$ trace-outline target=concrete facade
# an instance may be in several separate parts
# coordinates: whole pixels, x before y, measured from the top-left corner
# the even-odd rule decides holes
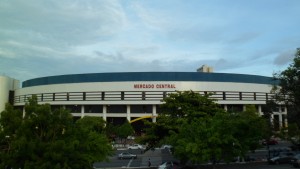
[[[213,98],[228,111],[240,111],[245,110],[245,105],[255,105],[258,111],[262,116],[262,105],[266,104],[266,101],[272,99],[273,95],[270,91],[275,83],[271,77],[267,77],[254,75],[230,74],[222,73],[185,72],[129,72],[125,73],[105,73],[83,74],[52,76],[33,79],[23,82],[23,87],[15,90],[14,99],[14,106],[23,108],[28,98],[33,95],[37,95],[39,103],[49,103],[53,108],[58,107],[62,107],[69,108],[75,117],[92,116],[103,117],[104,120],[111,121],[120,118],[126,119],[130,121],[140,117],[151,116],[154,123],[160,112],[159,105],[162,104],[162,99],[170,93],[178,91],[184,91],[191,90],[202,94],[211,93]],[[277,122],[279,126],[284,126],[288,123],[286,116],[287,112],[286,108],[279,106],[277,111],[272,116]]]
[[[17,80],[6,76],[0,76],[0,112],[2,112],[5,108],[5,104],[9,102],[10,91],[11,92],[12,92],[19,88],[20,84],[21,83]]]

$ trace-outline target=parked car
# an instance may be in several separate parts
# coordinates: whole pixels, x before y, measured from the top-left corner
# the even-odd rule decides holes
[[[170,145],[162,145],[161,149],[171,149],[173,147]]]
[[[291,160],[290,164],[291,162],[291,166],[292,165],[295,167],[300,167],[300,154],[296,154]]]
[[[277,156],[270,159],[269,162],[271,164],[277,164],[290,163],[293,158],[295,155],[293,152],[283,152],[281,153]]]
[[[158,166],[158,169],[179,169],[180,167],[179,163],[175,161],[169,161],[165,162]]]
[[[136,159],[137,157],[137,155],[126,152],[124,152],[119,154],[118,155],[118,159],[133,159],[131,158]]]
[[[270,140],[263,140],[262,143],[264,145],[274,145],[278,144],[277,140],[273,139],[268,139]]]
[[[128,149],[143,149],[143,146],[139,144],[135,144],[128,146]]]

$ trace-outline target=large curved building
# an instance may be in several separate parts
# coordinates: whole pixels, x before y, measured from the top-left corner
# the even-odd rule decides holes
[[[262,116],[262,105],[265,105],[267,100],[271,100],[273,96],[270,92],[274,83],[273,78],[264,76],[237,74],[200,72],[127,72],[125,73],[105,73],[77,74],[43,77],[24,81],[21,88],[14,90],[13,105],[24,110],[24,106],[28,98],[33,95],[37,95],[39,103],[49,103],[53,109],[60,107],[64,107],[70,109],[74,117],[93,116],[98,116],[111,123],[121,123],[126,120],[130,121],[142,117],[150,117],[154,123],[157,117],[160,113],[159,105],[162,104],[162,99],[172,92],[192,90],[201,94],[212,93],[213,98],[228,111],[243,111],[246,105],[255,105]],[[278,127],[287,125],[287,120],[286,116],[287,112],[286,108],[283,106],[277,109],[272,116]]]

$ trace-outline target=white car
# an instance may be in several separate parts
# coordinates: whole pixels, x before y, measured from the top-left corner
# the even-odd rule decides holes
[[[136,159],[137,157],[137,155],[126,152],[122,152],[124,153],[120,153],[118,156],[118,159]]]
[[[170,145],[162,145],[161,149],[171,149],[173,147]]]
[[[160,165],[159,165],[157,169],[169,169],[180,168],[180,166],[178,162],[172,161],[169,161],[165,162]]]
[[[143,149],[143,146],[139,144],[135,144],[128,146],[128,149]]]

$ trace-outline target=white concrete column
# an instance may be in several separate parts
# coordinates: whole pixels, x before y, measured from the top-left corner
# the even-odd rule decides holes
[[[282,126],[283,122],[282,117],[283,112],[282,111],[282,105],[280,105],[279,108],[279,128],[280,128],[284,127]]]
[[[23,118],[24,118],[26,114],[25,109],[25,104],[23,107]]]
[[[287,107],[286,106],[282,107],[284,108],[284,112],[282,113],[287,114]]]
[[[246,105],[243,105],[243,111],[246,111]]]
[[[224,106],[224,110],[227,111],[228,111],[228,108],[226,103]]]
[[[107,106],[105,105],[104,104],[102,109],[104,110],[102,110],[103,114],[103,116],[102,116],[104,121],[108,120],[107,119]]]
[[[157,114],[156,109],[157,111],[156,106],[157,105],[152,105],[152,114],[153,118],[152,116],[152,122],[156,123],[154,122],[156,122]]]
[[[282,113],[280,113],[279,116],[279,128],[282,128],[282,122],[283,124],[282,119]]]
[[[285,127],[288,127],[288,125],[287,114],[284,120]]]
[[[274,114],[271,114],[270,119],[271,124],[274,125]]]
[[[127,105],[127,119],[130,123],[131,120],[130,113],[130,105]]]
[[[81,118],[85,117],[84,116],[84,105],[81,105]]]
[[[263,114],[262,110],[262,106],[260,105],[258,105],[258,112],[261,117]]]

